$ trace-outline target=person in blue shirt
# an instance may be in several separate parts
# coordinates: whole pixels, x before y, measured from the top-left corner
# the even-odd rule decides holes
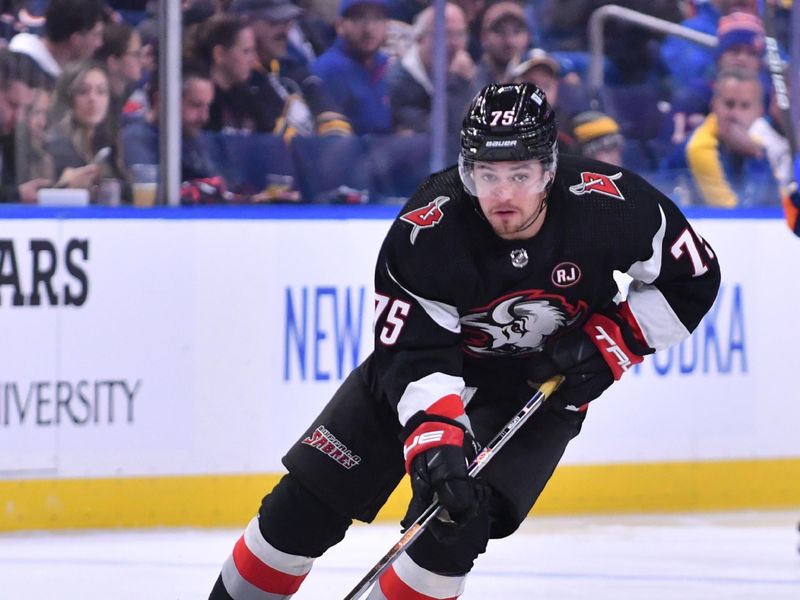
[[[388,57],[380,50],[387,38],[387,25],[388,3],[384,0],[342,0],[336,24],[337,37],[332,47],[325,51],[311,66],[312,73],[318,76],[336,103],[350,121],[356,134],[389,133],[392,129],[392,124],[387,81]]]
[[[214,98],[214,86],[209,74],[200,67],[192,65],[184,65],[182,78],[181,119],[182,126],[181,181],[187,181],[212,177],[217,173],[212,164],[202,131],[209,118],[209,110]],[[160,164],[158,111],[159,101],[159,93],[157,88],[158,76],[153,79],[149,90],[152,110],[147,119],[134,122],[123,128],[121,135],[124,162],[128,168],[135,164]]]
[[[696,77],[703,77],[710,66],[714,64],[716,56],[714,48],[707,47],[677,36],[669,36],[661,43],[660,54],[662,63],[669,72],[673,80],[677,82],[684,82]],[[711,35],[716,35],[719,23],[720,17],[736,11],[745,12],[757,15],[757,0],[709,0],[696,3],[696,14],[680,23],[683,26],[693,30]]]

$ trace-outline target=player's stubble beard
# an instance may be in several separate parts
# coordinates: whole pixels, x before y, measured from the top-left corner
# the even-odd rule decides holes
[[[509,227],[504,227],[501,219],[497,225],[491,224],[495,234],[504,239],[526,239],[535,235],[541,227],[541,224],[546,216],[547,200],[546,193],[542,198],[537,209],[526,219],[518,226],[513,228]],[[529,228],[533,232],[527,236],[518,234],[524,234]]]

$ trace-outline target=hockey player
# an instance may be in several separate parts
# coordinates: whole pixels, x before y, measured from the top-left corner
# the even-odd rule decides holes
[[[268,496],[236,545],[211,593],[211,599],[261,600],[291,597],[310,570],[314,560],[343,538],[353,519],[370,522],[407,471],[414,495],[403,523],[408,524],[437,496],[445,511],[382,576],[367,597],[372,600],[453,599],[462,593],[466,576],[490,539],[511,535],[530,511],[569,443],[580,431],[588,404],[644,356],[686,338],[713,304],[721,277],[714,253],[670,200],[630,171],[581,157],[557,156],[555,115],[540,89],[528,84],[487,85],[474,99],[462,126],[460,164],[431,176],[411,198],[389,230],[377,260],[375,351],[352,373],[283,460],[288,472]],[[488,442],[532,394],[529,382],[541,382],[557,372],[567,377],[563,385],[504,447],[475,481],[465,474],[477,444]],[[626,301],[616,303],[615,269],[633,278]]]

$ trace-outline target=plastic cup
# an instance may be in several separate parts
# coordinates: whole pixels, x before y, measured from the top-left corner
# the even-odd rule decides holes
[[[133,192],[133,205],[141,207],[150,207],[155,206],[158,186],[158,165],[152,164],[133,164],[130,168]]]

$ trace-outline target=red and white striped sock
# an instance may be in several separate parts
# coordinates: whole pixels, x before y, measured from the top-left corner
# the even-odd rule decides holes
[[[366,600],[455,600],[463,593],[466,576],[445,576],[436,574],[417,565],[407,554],[403,554],[384,572]]]
[[[277,600],[288,599],[296,592],[311,569],[314,559],[285,553],[271,546],[264,538],[259,530],[257,518],[252,518],[244,533],[235,546],[232,554],[225,562],[222,569],[222,581],[229,595],[235,600]]]

